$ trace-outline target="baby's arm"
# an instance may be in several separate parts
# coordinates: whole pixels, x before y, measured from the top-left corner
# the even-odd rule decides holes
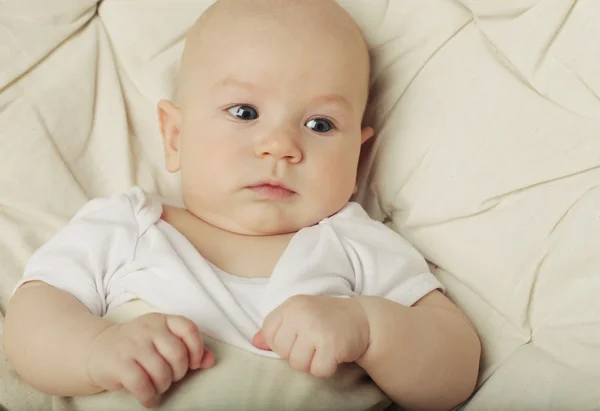
[[[384,298],[363,296],[355,298],[367,313],[370,330],[370,344],[365,354],[357,363],[364,368],[381,389],[385,391],[396,403],[408,409],[431,410],[447,410],[466,400],[474,390],[477,378],[481,347],[478,336],[463,313],[439,291],[433,291],[410,308]]]
[[[197,327],[192,321],[180,316],[155,313],[147,314],[122,324],[111,322],[93,315],[71,295],[43,283],[28,283],[19,289],[11,301],[7,316],[5,333],[3,341],[6,354],[22,378],[35,388],[50,395],[75,396],[90,394],[106,390],[116,391],[125,389],[147,408],[156,404],[159,396],[168,390],[173,382],[181,380],[189,369],[210,368],[214,362],[214,355],[204,348],[203,340]]]
[[[47,394],[71,396],[92,394],[103,390],[92,384],[88,377],[86,367],[87,357],[91,344],[98,335],[114,324],[90,313],[87,308],[71,295],[41,282],[30,282],[19,288],[11,300],[7,312],[2,342],[5,354],[23,380],[35,388]]]

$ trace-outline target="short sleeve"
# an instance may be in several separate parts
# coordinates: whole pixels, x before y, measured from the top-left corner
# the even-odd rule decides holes
[[[353,209],[346,209],[334,223],[337,231],[342,232],[344,246],[347,254],[354,268],[355,276],[355,292],[360,295],[379,296],[397,302],[406,306],[411,306],[427,294],[437,289],[444,292],[444,287],[431,272],[423,256],[407,241],[398,234],[381,223],[370,219],[358,204],[352,204]]]
[[[111,277],[117,272],[122,269],[132,260],[139,235],[139,226],[132,201],[143,194],[138,189],[130,193],[92,200],[83,207],[64,228],[60,230],[46,243],[35,252],[27,263],[23,277],[15,289],[29,281],[38,280],[70,293],[89,309],[91,313],[101,316],[106,313],[107,305],[106,300],[107,288]]]

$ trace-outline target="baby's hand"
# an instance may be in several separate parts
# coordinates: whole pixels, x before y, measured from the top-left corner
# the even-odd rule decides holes
[[[306,296],[302,295],[290,298],[266,317],[261,330],[254,338],[252,342],[256,347],[265,350],[272,350],[282,358],[288,360],[291,367],[303,372],[309,372],[317,377],[328,377],[334,374],[339,364],[347,362],[355,362],[363,356],[369,346],[369,324],[367,316],[360,303],[355,298],[342,298],[323,296]]]
[[[90,348],[87,365],[88,374],[93,384],[110,391],[128,390],[142,405],[148,408],[156,404],[159,395],[163,394],[173,382],[181,380],[189,369],[210,368],[214,363],[214,355],[204,347],[203,340],[196,325],[185,317],[152,313],[121,324],[116,324],[99,334]]]

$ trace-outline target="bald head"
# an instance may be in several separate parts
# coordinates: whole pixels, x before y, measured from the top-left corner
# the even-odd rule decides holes
[[[227,22],[232,23],[247,20],[252,20],[256,19],[264,24],[264,19],[282,19],[287,23],[299,22],[306,28],[310,28],[311,21],[315,28],[321,25],[331,29],[341,28],[346,31],[346,35],[350,35],[359,43],[364,43],[359,29],[349,14],[333,0],[216,0],[200,17],[190,31],[188,35],[193,36],[204,29],[209,29],[215,25],[219,26]],[[256,27],[253,29],[260,29],[260,26]]]
[[[183,105],[186,93],[192,90],[202,72],[202,66],[215,62],[225,53],[242,53],[241,60],[264,59],[269,52],[275,54],[274,58],[287,58],[282,50],[294,51],[297,58],[291,59],[290,64],[298,62],[305,56],[316,54],[321,56],[323,64],[328,64],[332,57],[343,60],[345,64],[344,71],[352,71],[351,75],[359,83],[365,98],[368,92],[369,62],[368,50],[360,30],[350,15],[333,0],[218,0],[197,20],[188,33],[178,81],[179,97]]]
[[[180,171],[185,206],[213,226],[245,235],[271,235],[294,232],[313,225],[340,210],[347,202],[355,187],[360,146],[373,135],[373,130],[361,123],[368,95],[369,63],[367,48],[358,28],[350,16],[334,0],[220,0],[199,19],[189,32],[181,68],[179,108],[166,100],[158,104],[168,170],[175,172]],[[255,191],[256,182],[277,180],[292,188],[294,195],[283,198]]]

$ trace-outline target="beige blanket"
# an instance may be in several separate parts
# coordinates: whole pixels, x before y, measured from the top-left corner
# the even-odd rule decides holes
[[[600,0],[339,0],[359,21],[372,48],[374,66],[371,107],[368,117],[379,133],[365,156],[361,171],[360,199],[374,216],[388,221],[442,269],[437,271],[450,296],[472,318],[485,344],[479,390],[464,410],[600,410],[600,208]],[[119,192],[134,184],[177,200],[180,188],[175,178],[164,171],[155,115],[155,102],[171,94],[185,31],[211,0],[59,0],[1,0],[0,5],[0,312],[4,312],[13,289],[31,252],[63,225],[88,198]],[[88,409],[94,400],[55,401],[22,385],[0,354],[0,406],[10,410]],[[331,384],[317,387],[288,375],[293,384],[284,389],[300,401],[313,393],[333,393]],[[186,402],[185,398],[204,377],[198,374],[167,401]],[[269,407],[281,399],[280,391],[256,390]],[[280,362],[263,366],[273,376],[282,371]],[[357,382],[352,379],[348,385],[334,385],[344,393],[344,401],[355,397],[343,390]],[[119,396],[105,396],[113,405],[130,404]],[[223,390],[239,384],[234,374],[223,385]],[[255,392],[241,383],[241,396]],[[245,361],[240,361],[240,375],[249,372]],[[217,395],[201,401],[217,401]]]

